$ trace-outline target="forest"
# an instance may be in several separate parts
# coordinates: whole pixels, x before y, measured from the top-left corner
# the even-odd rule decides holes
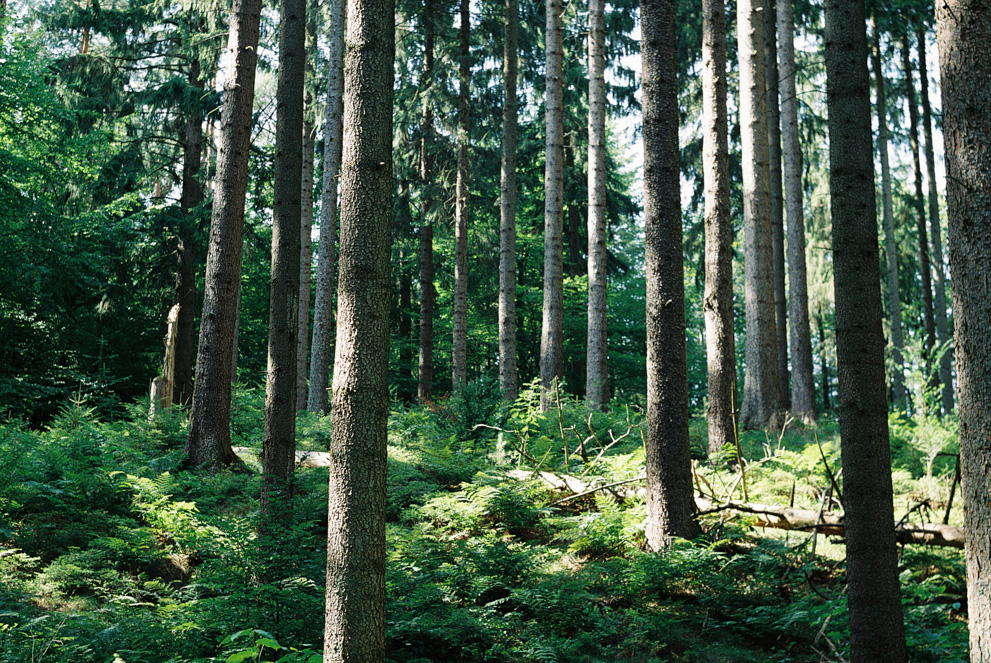
[[[0,663],[759,662],[991,662],[991,21],[991,4],[974,0],[587,0],[0,0]]]

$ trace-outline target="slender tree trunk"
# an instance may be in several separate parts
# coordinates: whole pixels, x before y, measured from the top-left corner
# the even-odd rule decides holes
[[[515,400],[518,394],[516,334],[516,160],[518,120],[517,97],[518,48],[518,0],[506,0],[505,35],[503,68],[504,90],[503,125],[500,201],[500,274],[499,307],[500,385],[504,397],[509,400]]]
[[[399,282],[400,303],[399,320],[400,349],[399,354],[399,396],[403,403],[413,403],[415,394],[411,388],[413,381],[412,362],[413,358],[412,349],[412,321],[410,312],[412,305],[412,279],[405,270],[400,273]],[[400,263],[405,266],[406,260],[406,255],[404,250],[400,255]]]
[[[805,230],[803,206],[802,157],[798,120],[794,39],[793,0],[777,0],[777,20],[780,63],[781,125],[784,190],[787,219],[787,239],[789,286],[790,351],[792,372],[791,379],[791,410],[806,423],[814,421],[816,417],[808,301]]]
[[[931,233],[935,299],[935,323],[938,343],[942,346],[951,342],[951,333],[948,327],[943,255],[936,175],[930,98],[925,39],[925,32],[920,28],[917,32],[920,84],[923,114],[922,118],[926,145],[925,151],[928,185],[930,232]],[[952,351],[946,350],[940,357],[939,378],[942,385],[942,405],[944,413],[951,413],[954,407],[954,397],[952,379]]]
[[[832,227],[840,424],[847,554],[847,588],[850,622],[851,662],[907,661],[898,575],[887,417],[879,260],[876,217],[865,12],[862,0],[825,0],[825,35]]]
[[[469,191],[469,135],[470,123],[469,100],[470,48],[470,21],[469,0],[460,0],[460,44],[458,122],[458,143],[455,230],[455,267],[453,297],[452,385],[455,390],[462,388],[467,382],[467,286],[468,258],[467,235],[468,231],[467,214]]]
[[[919,120],[915,89],[913,80],[909,38],[906,32],[902,44],[903,65],[905,74],[905,93],[907,101],[910,121],[910,145],[912,154],[915,185],[914,207],[916,211],[922,291],[922,304],[925,333],[925,357],[927,373],[931,373],[935,342],[935,326],[932,296],[931,270],[922,180],[922,172],[920,163],[918,129]],[[930,381],[926,386],[932,386]]]
[[[391,270],[391,216],[395,9],[393,0],[349,0],[345,67],[344,146],[341,187],[341,225],[338,320],[332,412],[333,425],[329,472],[327,576],[324,663],[382,663],[385,659],[385,575],[386,547],[385,528],[387,461],[388,378]]]
[[[674,0],[641,0],[644,167],[644,196],[646,283],[648,422],[646,445],[647,504],[646,535],[648,547],[657,550],[666,547],[674,537],[691,538],[699,531],[695,520],[688,427],[687,372],[680,188],[680,168],[677,82],[676,9]]]
[[[343,76],[345,16],[345,0],[331,0],[330,9],[327,107],[324,120],[324,148],[317,278],[314,308],[314,320],[307,409],[314,413],[326,413],[328,406],[328,386],[334,323],[333,306],[338,184],[342,149]]]
[[[309,353],[309,320],[313,250],[312,252],[312,231],[314,196],[315,109],[314,104],[315,69],[318,7],[314,0],[308,0],[306,29],[305,72],[303,107],[300,236],[298,317],[296,372],[296,411],[303,411],[307,409],[308,394],[307,389],[307,373]]]
[[[740,73],[740,114],[743,174],[746,337],[744,394],[740,414],[740,426],[745,429],[761,428],[771,424],[779,409],[778,359],[773,284],[773,248],[770,204],[768,140],[767,135],[763,11],[762,0],[740,0],[737,5]]]
[[[306,0],[284,0],[280,3],[279,60],[276,105],[276,142],[274,163],[272,249],[270,288],[268,352],[262,462],[264,481],[261,501],[263,512],[271,500],[285,507],[291,494],[290,478],[295,460],[295,419],[297,399],[297,336],[299,329],[301,183],[303,166],[303,117],[305,65]],[[270,515],[277,515],[277,508]]]
[[[776,0],[765,0],[764,28],[766,75],[770,189],[770,206],[772,238],[775,318],[775,329],[777,345],[777,366],[780,408],[790,409],[788,346],[788,306],[786,291],[785,237],[783,215],[784,200],[782,186],[782,148],[776,18]]]
[[[234,0],[228,44],[229,58],[225,81],[214,200],[206,267],[204,302],[200,328],[189,436],[185,449],[188,465],[217,467],[242,464],[231,448],[230,433],[231,376],[233,371],[242,256],[242,236],[249,153],[261,0]]]
[[[971,663],[991,663],[991,517],[991,446],[991,388],[991,345],[987,331],[991,326],[991,284],[987,275],[991,259],[991,125],[991,5],[973,0],[950,0],[936,4],[936,22],[942,92],[943,132],[946,150],[948,238],[955,330],[954,345],[958,379],[961,480],[965,509],[970,657]]]
[[[735,423],[736,383],[734,322],[732,275],[732,249],[733,231],[730,213],[730,190],[728,161],[726,27],[725,5],[723,0],[704,0],[702,8],[703,18],[703,79],[703,161],[705,188],[705,286],[703,308],[705,321],[708,373],[708,401],[707,408],[709,453],[715,453],[736,439]]]
[[[550,409],[556,384],[563,376],[563,127],[563,28],[562,24],[563,0],[546,0],[546,144],[544,238],[544,266],[541,347],[541,409]]]
[[[421,125],[421,156],[420,171],[423,196],[419,235],[420,301],[418,397],[421,402],[431,400],[433,392],[433,313],[436,296],[434,281],[432,216],[434,203],[433,184],[433,164],[432,145],[434,112],[429,96],[433,84],[435,28],[433,14],[433,0],[424,0],[423,14],[424,34],[424,69],[421,93],[426,97]]]
[[[822,395],[823,401],[823,410],[828,412],[831,408],[830,395],[831,388],[830,386],[828,360],[826,346],[826,334],[825,323],[821,317],[817,318],[818,328],[819,345],[821,380]]]
[[[897,265],[897,250],[893,211],[891,176],[888,151],[888,136],[885,83],[881,61],[880,36],[876,21],[872,16],[873,43],[871,57],[876,89],[878,125],[878,149],[881,167],[883,223],[885,239],[886,267],[888,290],[888,306],[891,335],[893,366],[891,380],[895,408],[905,408],[907,404],[904,377],[903,339],[900,302],[900,295]]]
[[[588,129],[589,133],[588,180],[588,329],[586,372],[586,400],[590,409],[601,409],[608,404],[607,375],[607,310],[606,237],[607,233],[606,178],[605,87],[604,73],[605,67],[605,39],[604,0],[589,0],[588,66],[589,70],[589,106]]]

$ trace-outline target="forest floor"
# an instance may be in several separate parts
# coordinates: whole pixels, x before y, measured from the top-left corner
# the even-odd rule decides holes
[[[643,417],[634,407],[615,405],[609,413],[591,413],[572,399],[550,413],[539,413],[533,392],[507,407],[484,382],[460,396],[422,407],[394,406],[389,429],[387,660],[397,663],[465,662],[841,661],[847,658],[844,546],[834,537],[753,527],[757,517],[722,511],[702,517],[704,535],[655,555],[643,550]],[[187,422],[181,412],[149,421],[140,405],[114,418],[101,417],[81,403],[73,403],[42,431],[12,421],[0,425],[0,663],[168,663],[266,661],[318,662],[322,627],[326,523],[326,468],[307,466],[297,469],[291,516],[258,536],[258,475],[178,471]],[[787,426],[785,431],[743,434],[740,445],[706,458],[705,421],[692,419],[696,486],[717,504],[730,500],[829,510],[833,482],[841,483],[837,426],[825,416],[816,427]],[[912,661],[965,661],[967,644],[965,578],[962,550],[914,545],[899,549],[907,637]],[[919,416],[891,418],[896,517],[908,523],[943,522],[954,473],[955,422]],[[237,394],[231,431],[251,467],[262,438],[262,394],[248,389]],[[297,424],[300,451],[323,451],[329,442],[330,420],[301,414]],[[617,484],[577,498],[559,480],[587,487]],[[960,505],[950,511],[950,524],[960,525]]]

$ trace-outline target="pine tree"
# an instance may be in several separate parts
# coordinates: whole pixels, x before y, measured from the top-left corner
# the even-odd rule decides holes
[[[499,307],[498,311],[500,387],[505,398],[512,401],[516,399],[518,391],[516,329],[516,159],[518,122],[517,95],[519,9],[517,0],[506,0],[503,69],[504,94],[501,175],[500,180],[500,216]]]
[[[470,122],[469,99],[470,49],[470,21],[469,0],[460,0],[459,45],[460,49],[457,141],[458,147],[456,185],[455,238],[455,265],[453,303],[452,382],[455,391],[467,384],[467,338],[468,324],[467,320],[468,254],[467,238],[468,230],[469,166],[469,139]]]

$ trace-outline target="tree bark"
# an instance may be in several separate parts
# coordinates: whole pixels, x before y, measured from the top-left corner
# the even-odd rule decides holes
[[[433,12],[433,0],[424,0],[423,12],[424,42],[424,70],[421,91],[425,98],[421,127],[421,148],[420,171],[423,194],[419,234],[420,304],[418,386],[418,399],[422,402],[429,401],[433,394],[433,314],[436,292],[434,287],[433,240],[432,214],[434,205],[433,186],[433,165],[432,144],[434,111],[429,98],[433,84],[435,30]]]
[[[773,282],[773,249],[770,205],[768,139],[767,135],[763,11],[762,0],[740,0],[737,5],[740,79],[740,118],[742,145],[744,232],[746,336],[744,392],[739,422],[743,429],[754,429],[768,426],[779,410],[778,360]]]
[[[505,34],[503,67],[504,89],[503,124],[500,199],[500,263],[499,311],[500,385],[504,397],[513,402],[518,394],[516,331],[516,160],[518,121],[517,97],[519,0],[506,0]]]
[[[602,409],[608,404],[607,375],[608,348],[607,341],[607,305],[606,242],[607,230],[606,181],[605,79],[605,41],[604,0],[589,0],[588,66],[589,70],[589,105],[588,128],[589,133],[588,176],[588,301],[586,381],[586,400],[590,409]]]
[[[991,445],[991,346],[987,331],[991,326],[991,284],[987,273],[991,262],[991,144],[987,141],[991,131],[991,5],[977,0],[950,0],[936,4],[936,21],[942,92],[943,132],[946,150],[948,238],[955,331],[954,345],[958,379],[958,401],[961,473],[968,541],[965,551],[967,563],[971,663],[991,663],[991,517]]]
[[[468,230],[467,215],[469,192],[469,136],[470,122],[469,99],[470,49],[470,21],[469,0],[460,0],[460,26],[459,30],[460,44],[458,115],[458,143],[455,224],[455,260],[453,298],[452,384],[454,391],[462,388],[467,382],[467,295],[468,257],[467,236]]]
[[[329,471],[327,576],[324,663],[384,662],[385,658],[385,515],[386,507],[388,388],[391,256],[393,102],[395,30],[394,0],[349,0],[345,65],[344,145],[341,185],[341,215],[338,326],[333,388],[331,456]]]
[[[839,390],[839,406],[847,552],[847,591],[849,603],[851,662],[907,661],[898,576],[889,447],[874,180],[865,12],[862,0],[825,0],[825,41],[828,125],[830,152],[830,191]]]
[[[789,285],[788,314],[790,320],[791,388],[791,411],[806,423],[816,420],[812,353],[811,348],[811,331],[809,319],[805,230],[803,203],[803,163],[798,122],[794,36],[793,0],[777,0],[777,20],[779,47],[782,154],[785,202],[787,218],[787,241]]]
[[[317,16],[318,7],[314,0],[308,0],[306,29],[305,70],[303,105],[301,198],[298,318],[296,372],[296,411],[306,411],[308,402],[307,375],[309,352],[309,320],[313,250],[311,238],[312,234],[314,195],[315,110],[314,106],[315,62],[317,55]]]
[[[871,18],[873,38],[871,58],[875,81],[877,114],[878,118],[878,149],[881,167],[883,224],[885,240],[886,266],[888,291],[888,308],[890,325],[893,363],[891,382],[895,407],[903,409],[907,406],[904,376],[903,337],[900,304],[897,252],[893,211],[892,189],[888,150],[888,137],[885,82],[881,63],[880,36],[876,20]]]
[[[705,285],[703,307],[705,323],[708,375],[708,445],[710,454],[735,441],[736,374],[732,271],[732,251],[733,231],[730,213],[730,192],[728,158],[726,21],[724,0],[703,0],[702,88],[703,92],[703,162],[705,189]]]
[[[306,53],[305,48],[306,0],[284,0],[280,3],[279,58],[276,109],[276,140],[274,164],[272,247],[269,307],[268,345],[262,462],[264,483],[261,496],[261,510],[274,509],[269,515],[277,515],[276,505],[285,506],[291,493],[290,478],[294,464],[295,438],[297,344],[299,327],[301,186],[303,165],[303,114]]]
[[[334,331],[334,277],[337,213],[338,207],[337,200],[342,148],[343,77],[345,16],[345,0],[330,0],[330,10],[327,106],[324,121],[324,148],[317,278],[314,308],[314,320],[307,409],[314,413],[326,413],[328,406],[328,386]]]
[[[920,83],[925,141],[925,155],[927,171],[930,232],[931,236],[935,299],[934,306],[937,340],[941,347],[952,340],[947,318],[946,286],[944,276],[944,268],[935,162],[930,98],[925,39],[925,32],[920,28],[917,32]],[[939,379],[942,384],[941,399],[944,413],[951,413],[954,407],[954,397],[952,379],[952,352],[947,349],[941,354],[939,362]]]
[[[544,267],[541,346],[541,410],[550,409],[556,385],[563,376],[563,135],[563,0],[546,0],[546,90],[545,94],[546,126],[545,202],[544,221]]]
[[[231,450],[230,433],[231,376],[233,371],[242,256],[242,238],[256,66],[261,0],[234,0],[228,43],[229,61],[225,81],[214,200],[207,257],[203,311],[201,319],[189,436],[185,448],[188,465],[216,467],[243,464]]]
[[[647,396],[646,477],[646,535],[648,546],[655,550],[665,548],[674,537],[691,538],[698,533],[693,495],[688,426],[687,374],[680,187],[679,121],[677,87],[676,9],[674,0],[641,0],[641,29],[644,166],[644,207],[646,252]]]

